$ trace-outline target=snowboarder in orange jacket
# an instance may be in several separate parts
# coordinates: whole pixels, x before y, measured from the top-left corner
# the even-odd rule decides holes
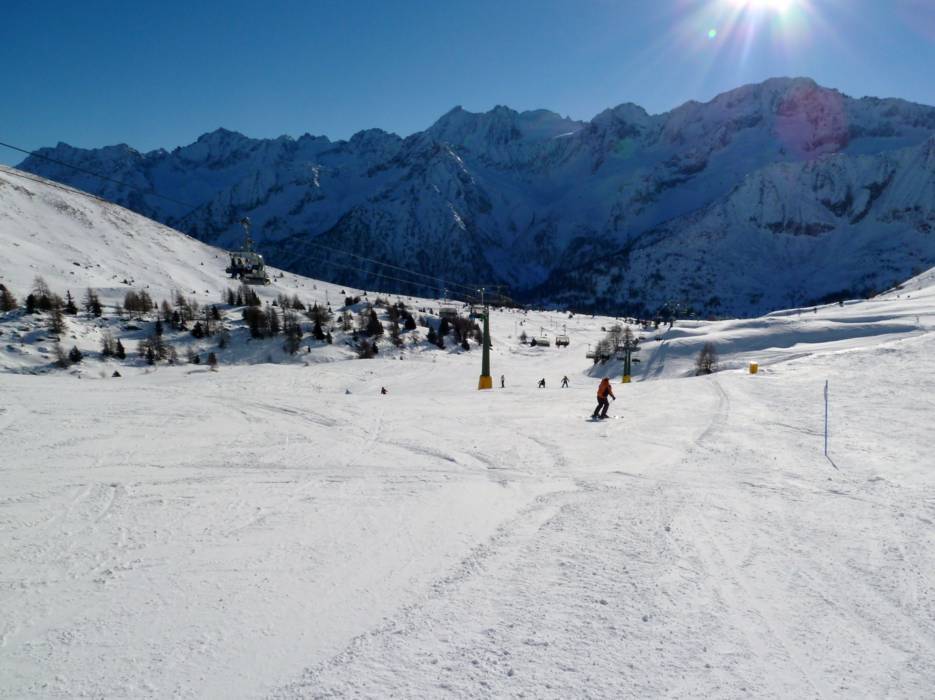
[[[615,400],[615,396],[612,389],[609,377],[604,377],[601,382],[597,390],[597,397],[598,403],[591,417],[603,419],[608,418],[607,414],[609,407],[609,403],[608,396]]]

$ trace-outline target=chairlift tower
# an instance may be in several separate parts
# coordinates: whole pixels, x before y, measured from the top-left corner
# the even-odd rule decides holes
[[[640,359],[632,358],[632,354],[640,350],[638,338],[633,337],[631,333],[627,333],[621,346],[624,353],[624,368],[622,380],[623,383],[631,383],[631,368],[633,362],[639,363]]]
[[[481,297],[481,302],[483,309],[483,340],[482,363],[482,370],[478,384],[478,390],[492,389],[493,382],[490,370],[490,351],[489,318],[489,305],[485,304],[484,293],[484,288],[479,290]]]

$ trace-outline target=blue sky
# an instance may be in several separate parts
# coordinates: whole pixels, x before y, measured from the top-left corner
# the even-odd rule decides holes
[[[423,0],[268,2],[203,1],[144,3],[5,0],[0,32],[0,140],[32,149],[62,141],[86,148],[124,142],[141,150],[183,145],[222,125],[257,138],[310,133],[345,139],[362,128],[378,127],[404,135],[423,129],[456,104],[477,112],[502,103],[520,110],[544,107],[583,120],[621,102],[636,102],[652,112],[666,111],[690,99],[707,100],[728,89],[774,76],[806,76],[854,96],[894,96],[935,105],[935,0],[537,0],[453,2]],[[23,157],[0,147],[0,162],[14,164]]]

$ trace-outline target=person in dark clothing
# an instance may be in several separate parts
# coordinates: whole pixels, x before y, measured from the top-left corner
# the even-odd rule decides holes
[[[598,404],[593,413],[592,418],[606,419],[609,406],[609,402],[608,397],[615,399],[609,378],[604,377],[601,382],[598,388],[597,393]]]
[[[569,381],[567,375],[563,376],[561,388],[567,388],[569,385]]]
[[[381,387],[381,395],[385,395],[388,393],[386,388],[385,387]]]
[[[505,375],[501,375],[500,379],[501,383],[501,388],[505,388]]]
[[[538,384],[538,388],[544,388],[546,387],[546,383],[545,378],[541,378]]]

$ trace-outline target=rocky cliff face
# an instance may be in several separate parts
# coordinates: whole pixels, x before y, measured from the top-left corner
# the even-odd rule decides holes
[[[30,157],[18,167],[85,189],[212,243],[231,246],[240,239],[239,219],[250,215],[257,240],[271,261],[303,273],[359,286],[427,292],[446,281],[464,284],[502,283],[523,300],[570,304],[609,311],[622,307],[653,312],[660,304],[680,302],[704,313],[751,313],[847,291],[854,293],[895,283],[914,269],[935,265],[931,155],[935,108],[894,100],[854,99],[805,79],[776,79],[728,92],[705,104],[690,102],[666,114],[650,115],[636,105],[623,104],[582,123],[542,110],[520,113],[502,106],[478,115],[456,107],[427,130],[404,139],[376,129],[360,132],[346,142],[311,136],[258,140],[220,129],[183,148],[141,154],[124,145],[86,151],[61,144],[40,154],[170,198],[160,198],[38,158]]]

